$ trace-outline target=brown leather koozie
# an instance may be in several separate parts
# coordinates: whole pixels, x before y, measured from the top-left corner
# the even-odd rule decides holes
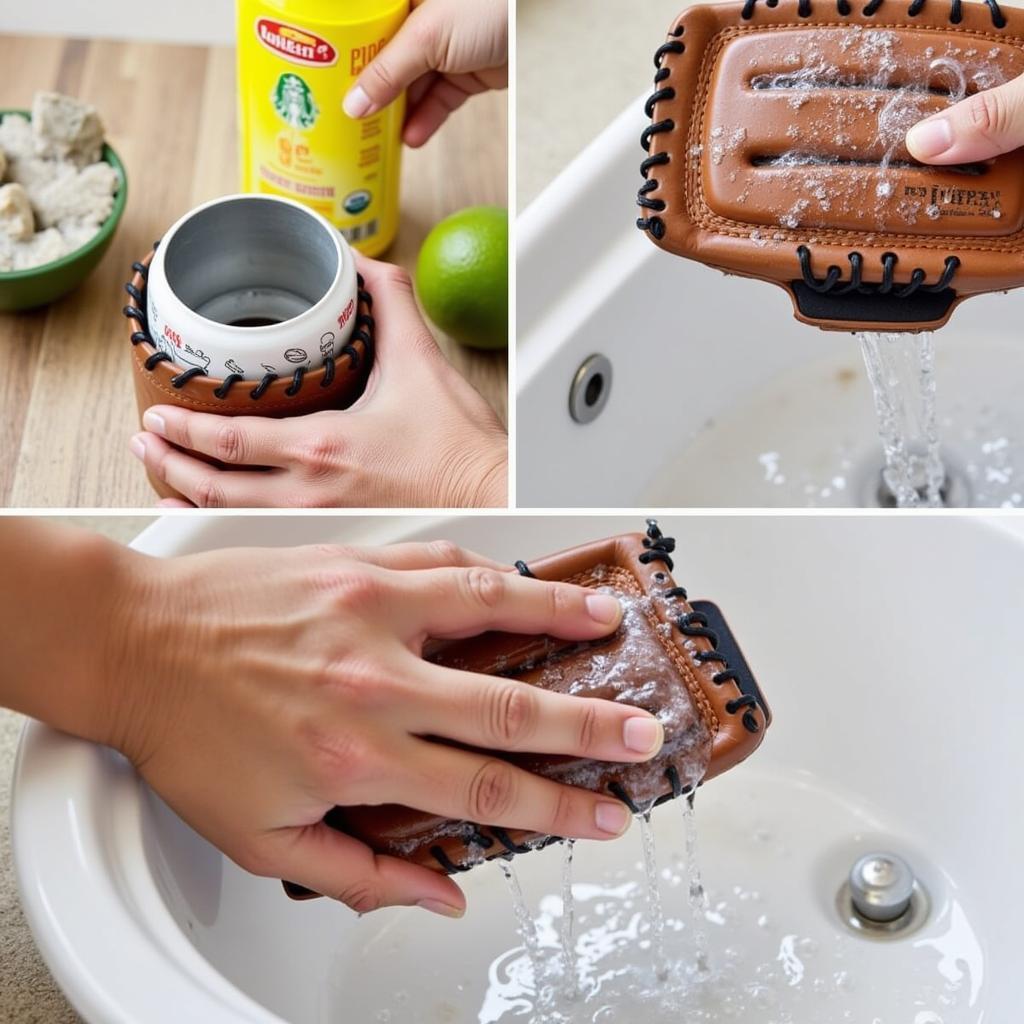
[[[908,127],[962,97],[1011,79],[1024,72],[1024,11],[997,4],[936,0],[747,0],[688,8],[676,21],[656,56],[655,90],[645,106],[651,121],[640,140],[646,152],[638,201],[645,214],[636,223],[662,248],[731,273],[773,282],[789,291],[797,319],[827,329],[913,331],[941,326],[964,297],[1024,285],[1024,149],[967,167],[921,166],[908,153],[903,141]]]
[[[663,536],[655,521],[649,519],[646,533],[607,538],[529,563],[516,563],[519,571],[541,579],[567,581],[616,593],[624,604],[623,624],[611,637],[588,643],[567,642],[550,637],[491,633],[459,641],[429,644],[426,658],[459,669],[509,677],[559,692],[618,701],[642,708],[658,716],[665,729],[665,746],[655,758],[644,764],[607,763],[569,757],[489,752],[544,777],[616,796],[636,812],[685,793],[743,760],[759,746],[772,715],[718,608],[707,602],[691,601],[671,577],[673,540]],[[467,871],[477,863],[542,847],[558,838],[520,830],[506,830],[483,823],[448,820],[399,805],[334,808],[325,818],[328,824],[361,840],[378,853],[398,856],[441,872]],[[287,894],[300,900],[317,894],[286,881]]]
[[[133,264],[134,275],[125,288],[133,301],[122,310],[129,324],[135,391],[140,420],[146,409],[160,403],[228,416],[251,415],[282,417],[348,407],[362,394],[372,365],[374,324],[371,295],[365,290],[363,278],[359,275],[357,314],[354,331],[339,358],[326,360],[323,366],[310,372],[300,367],[290,378],[268,374],[258,382],[233,375],[223,380],[207,376],[203,370],[179,366],[153,345],[147,325],[145,296],[147,269],[153,256],[152,250],[142,261]],[[161,497],[181,497],[177,492],[147,471],[152,486]],[[209,462],[215,461],[192,451],[195,456]]]

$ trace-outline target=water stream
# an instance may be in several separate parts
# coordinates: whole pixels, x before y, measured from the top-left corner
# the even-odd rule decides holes
[[[886,463],[882,476],[898,507],[941,507],[945,472],[941,458],[936,407],[936,390],[933,337],[930,331],[913,334],[901,332],[858,332],[864,362],[872,388],[879,430]]]
[[[562,987],[566,997],[572,999],[577,994],[577,968],[575,946],[575,911],[572,884],[572,869],[575,840],[569,838],[564,845],[561,882],[562,912],[560,927],[561,950],[563,971]]]
[[[664,982],[668,977],[669,969],[664,943],[665,915],[659,883],[655,842],[650,821],[650,810],[639,816],[639,823],[641,832],[647,903],[649,920],[648,929],[651,958],[657,979]]]

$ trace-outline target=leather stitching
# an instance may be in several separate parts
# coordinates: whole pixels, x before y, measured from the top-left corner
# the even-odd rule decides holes
[[[706,726],[714,737],[719,732],[721,723],[713,704],[708,697],[703,684],[678,643],[670,642],[657,627],[663,622],[672,623],[651,608],[641,606],[641,610],[648,622],[655,637],[681,676],[692,699],[697,707]],[[648,596],[644,586],[631,570],[620,566],[599,565],[571,576],[563,581],[594,589],[603,585],[611,585],[631,595],[643,598]],[[594,575],[598,569],[603,571],[601,576]]]

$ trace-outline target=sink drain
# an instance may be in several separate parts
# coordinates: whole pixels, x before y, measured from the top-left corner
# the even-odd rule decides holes
[[[940,490],[941,506],[945,508],[965,508],[971,506],[971,492],[966,475],[960,468],[955,459],[951,458],[947,452],[942,451],[942,462],[945,474]],[[861,488],[861,498],[860,503],[862,507],[898,508],[895,494],[889,486],[884,476],[885,466],[873,461],[863,474],[864,483]],[[923,507],[926,503],[927,487],[922,468],[920,480],[915,480],[915,489]]]
[[[927,894],[915,877],[908,863],[896,854],[885,852],[875,852],[862,856],[853,866],[837,897],[837,909],[845,925],[858,934],[868,938],[889,939],[902,938],[918,930],[927,918],[930,909]]]

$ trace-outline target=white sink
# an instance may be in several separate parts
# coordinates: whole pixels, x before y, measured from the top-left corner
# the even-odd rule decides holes
[[[745,507],[858,506],[874,503],[882,457],[869,387],[855,336],[810,328],[795,321],[789,297],[777,286],[724,274],[659,250],[634,227],[644,113],[639,99],[601,134],[524,212],[517,222],[518,503],[522,507]],[[950,468],[962,485],[963,504],[991,507],[1024,505],[1024,406],[1019,397],[1024,371],[1024,290],[965,301],[935,338],[940,428]],[[582,425],[569,415],[570,388],[579,367],[595,353],[610,360],[612,379],[605,406],[595,420]]]
[[[697,803],[700,853],[714,914],[707,922],[713,978],[670,1014],[646,1007],[645,1020],[913,1024],[1001,1024],[1018,1019],[1024,833],[1020,813],[1024,756],[1015,704],[1019,671],[1010,641],[1019,631],[1024,538],[997,518],[663,517],[665,532],[678,538],[676,577],[691,593],[720,601],[773,708],[776,721],[754,758],[701,790]],[[405,909],[358,917],[328,900],[290,903],[276,881],[250,878],[189,830],[112,753],[31,723],[24,734],[14,784],[13,831],[17,875],[26,912],[48,965],[86,1021],[167,1022],[473,1022],[499,1019],[496,1012],[482,1013],[491,964],[490,1007],[501,1006],[522,967],[511,906],[496,866],[477,869],[464,879],[471,910],[460,923]],[[161,520],[138,539],[139,549],[165,556],[223,545],[447,537],[502,559],[531,557],[601,535],[643,527],[637,518],[462,517],[439,519],[239,517]],[[919,933],[887,942],[869,941],[848,932],[834,909],[837,890],[859,851],[887,848],[908,858],[932,899],[931,915]],[[645,922],[636,828],[618,843],[578,845],[575,879],[581,926],[616,900],[593,887],[621,886],[622,914]],[[685,957],[693,936],[676,860],[682,849],[681,804],[673,801],[653,812],[672,952]],[[518,857],[515,867],[549,945],[558,914],[560,849]],[[611,995],[587,1005],[573,1021],[639,1020]]]

